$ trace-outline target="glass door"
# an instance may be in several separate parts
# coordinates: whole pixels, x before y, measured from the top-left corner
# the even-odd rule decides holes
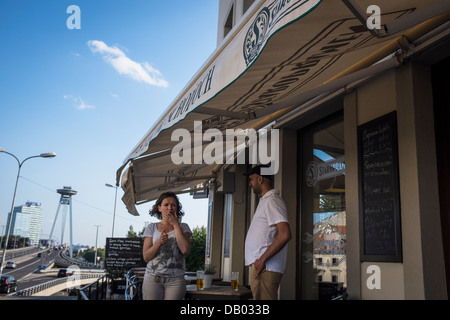
[[[344,120],[340,117],[327,122],[319,124],[301,133],[301,154],[300,161],[302,178],[301,199],[301,284],[301,299],[331,299],[341,294],[346,287],[346,216],[345,191]]]

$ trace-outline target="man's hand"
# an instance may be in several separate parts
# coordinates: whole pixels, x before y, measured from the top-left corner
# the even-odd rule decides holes
[[[265,268],[265,261],[263,259],[259,258],[254,263],[254,265],[256,273],[256,278],[258,278],[260,274]]]

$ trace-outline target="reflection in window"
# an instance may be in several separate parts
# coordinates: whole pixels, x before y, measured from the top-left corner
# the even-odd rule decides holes
[[[224,243],[224,257],[230,257],[230,249],[231,229],[231,222],[232,202],[232,194],[225,194],[225,222]]]
[[[346,286],[346,216],[345,193],[345,166],[344,143],[344,128],[342,120],[319,126],[302,134],[302,143],[303,147],[302,156],[303,181],[302,194],[302,209],[301,213],[302,225],[302,258],[301,287],[303,299],[330,299],[340,293]]]

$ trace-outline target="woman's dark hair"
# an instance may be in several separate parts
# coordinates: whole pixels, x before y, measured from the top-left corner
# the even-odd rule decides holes
[[[162,203],[164,199],[169,198],[173,198],[176,200],[177,206],[177,216],[179,220],[180,220],[183,215],[184,217],[184,211],[182,210],[182,206],[179,200],[177,195],[173,192],[166,192],[162,194],[161,194],[156,202],[153,206],[149,213],[150,215],[155,217],[160,220],[162,220],[162,215],[158,208]]]

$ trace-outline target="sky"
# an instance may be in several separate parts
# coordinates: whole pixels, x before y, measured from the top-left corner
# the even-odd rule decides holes
[[[22,205],[29,201],[42,203],[42,238],[49,238],[61,196],[55,191],[70,185],[77,193],[73,198],[73,244],[95,246],[97,226],[99,224],[97,246],[105,246],[106,238],[112,235],[115,190],[104,185],[115,184],[116,172],[127,156],[213,52],[217,41],[218,0],[172,1],[136,0],[1,0],[0,6],[0,148],[13,154],[20,160],[47,152],[56,152],[55,158],[34,158],[23,162],[14,206]],[[6,233],[7,215],[11,208],[18,167],[16,160],[7,154],[0,152],[0,231]],[[146,222],[157,222],[147,214],[153,202],[137,206],[140,216],[136,217],[128,213],[121,199],[123,191],[119,188],[113,237],[125,237],[131,225],[135,231],[141,231]],[[183,194],[180,199],[186,213],[183,219],[192,228],[207,224],[207,199],[195,200]],[[61,209],[51,238],[60,241],[63,222]],[[63,242],[69,243],[69,218],[67,213]],[[73,11],[71,5],[80,9]]]

